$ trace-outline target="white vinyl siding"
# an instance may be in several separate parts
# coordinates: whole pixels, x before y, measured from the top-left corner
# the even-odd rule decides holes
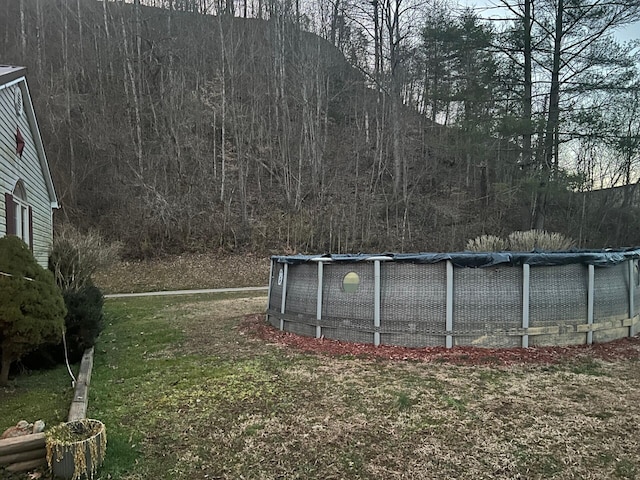
[[[25,190],[26,202],[17,198],[14,199],[20,207],[20,222],[15,222],[18,235],[28,243],[29,231],[28,207],[32,207],[33,253],[38,262],[46,268],[53,234],[51,200],[45,177],[41,160],[36,149],[33,129],[38,127],[30,124],[26,106],[23,115],[16,114],[14,99],[14,89],[22,87],[23,103],[27,101],[27,90],[23,79],[17,84],[4,87],[0,86],[0,237],[6,234],[5,202],[4,192],[12,193],[17,183],[21,181]],[[19,127],[25,143],[21,159],[16,153],[16,127]],[[27,216],[24,222],[25,210]]]

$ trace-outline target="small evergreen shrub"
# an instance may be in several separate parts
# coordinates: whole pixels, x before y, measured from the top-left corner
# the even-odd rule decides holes
[[[64,299],[68,312],[65,318],[66,332],[66,340],[68,349],[69,361],[74,363],[80,360],[85,350],[94,346],[98,336],[103,328],[103,310],[104,298],[101,291],[91,283],[79,290],[75,291],[68,291],[64,293]]]
[[[502,251],[507,249],[507,242],[503,239],[494,235],[484,235],[468,240],[466,246],[466,250],[476,252],[487,252]]]
[[[76,363],[80,361],[86,349],[90,348],[95,345],[96,340],[103,328],[103,310],[104,298],[101,291],[93,285],[89,284],[79,290],[71,290],[64,292],[63,296],[67,311],[65,319],[65,339],[67,347],[67,355],[70,363]],[[61,343],[44,345],[24,357],[21,361],[22,366],[31,369],[52,368],[57,365],[65,362],[65,355],[64,344],[61,340]]]
[[[0,311],[0,346],[1,354],[0,384],[7,384],[11,364],[42,344],[61,341],[66,311],[62,295],[55,282],[53,275],[39,265],[24,242],[14,235],[0,238]]]

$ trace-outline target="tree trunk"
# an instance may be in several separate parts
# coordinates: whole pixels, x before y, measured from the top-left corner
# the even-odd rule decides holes
[[[44,39],[45,30],[44,25],[42,10],[42,0],[37,0],[36,5],[36,47],[37,51],[36,60],[37,69],[36,69],[38,78],[42,78],[43,72],[43,61]]]
[[[136,46],[137,74],[137,90],[141,97],[143,92],[142,77],[142,73],[141,44],[141,31],[140,8],[140,0],[134,0],[135,24]]]
[[[523,133],[523,165],[530,165],[532,153],[532,82],[532,58],[531,35],[532,22],[531,13],[531,4],[532,0],[525,0],[524,11],[524,85],[523,108],[523,114],[525,122],[525,130]]]
[[[10,368],[11,364],[13,360],[12,357],[6,348],[2,348],[2,354],[0,372],[0,386],[4,386],[8,385],[8,380]]]
[[[392,133],[392,149],[394,173],[393,184],[393,189],[394,199],[399,200],[401,193],[403,199],[406,200],[406,190],[404,186],[403,174],[404,170],[404,160],[402,152],[401,139],[401,120],[400,109],[402,105],[401,91],[402,85],[400,50],[401,37],[399,32],[400,12],[402,0],[394,0],[395,4],[393,8],[387,3],[388,12],[386,17],[390,49],[391,87],[391,111]]]
[[[131,95],[133,100],[135,119],[135,138],[134,142],[137,161],[137,175],[142,176],[144,168],[143,166],[142,137],[140,106],[139,92],[137,88],[136,77],[130,55],[127,37],[127,33],[123,16],[121,16],[121,26],[123,38],[123,43],[125,62],[125,77],[124,82],[127,83],[127,76],[131,89]]]
[[[62,48],[65,96],[65,121],[69,132],[72,132],[71,104],[71,75],[69,61],[69,47],[68,16],[67,9],[63,7],[62,12],[63,17],[62,42]],[[70,205],[75,203],[76,187],[76,173],[74,143],[74,138],[70,133],[68,136],[68,156],[69,174],[68,183],[69,187],[68,192]]]
[[[103,18],[105,34],[105,43],[107,47],[111,44],[110,35],[109,24],[109,20],[111,16],[108,10],[108,2],[104,0],[103,5]],[[112,59],[110,55],[108,57],[109,71],[110,77],[113,78],[114,76],[114,71]]]
[[[27,54],[26,53],[26,44],[27,40],[26,27],[25,13],[24,6],[24,0],[20,0],[19,4],[20,14],[20,35],[21,43],[20,41],[21,49],[21,53],[23,58],[25,58]]]
[[[78,45],[78,51],[80,59],[78,63],[80,68],[80,75],[83,80],[85,76],[84,64],[85,66],[83,44],[84,46],[83,31],[83,23],[81,5],[81,1],[77,0],[77,4],[76,5],[77,9],[78,29],[79,40]]]
[[[374,47],[375,51],[374,56],[375,61],[374,70],[375,81],[378,83],[378,89],[379,87],[379,83],[381,80],[381,58],[380,53],[381,47],[379,19],[379,4],[378,0],[371,0],[374,8]]]
[[[226,182],[226,147],[225,143],[226,129],[226,109],[227,105],[226,92],[226,64],[225,39],[221,12],[218,12],[218,24],[220,39],[220,57],[221,71],[220,75],[221,81],[221,144],[220,142],[221,168],[220,202],[224,202]]]
[[[340,7],[340,0],[335,0],[333,6],[330,27],[330,40],[333,46],[337,46],[336,42],[337,34],[336,36],[338,25],[338,19]],[[378,9],[377,8],[377,0],[374,0],[373,5],[374,3],[374,10]],[[377,45],[377,36],[376,38],[376,47]]]
[[[558,146],[558,138],[557,134],[559,121],[560,107],[560,79],[561,57],[561,49],[563,34],[563,24],[564,0],[558,0],[555,22],[555,37],[553,55],[553,61],[551,82],[549,96],[549,108],[546,125],[544,140],[544,148],[541,169],[541,179],[537,195],[536,203],[537,207],[534,224],[534,228],[543,230],[546,214],[547,193],[548,188],[557,167],[555,160],[554,161]]]
[[[560,109],[560,79],[561,57],[561,46],[563,34],[563,4],[564,0],[558,0],[558,5],[556,14],[555,35],[552,73],[549,97],[549,108],[544,141],[544,163],[543,168],[550,170],[554,167],[554,154],[557,148],[557,139],[556,134],[558,126]]]

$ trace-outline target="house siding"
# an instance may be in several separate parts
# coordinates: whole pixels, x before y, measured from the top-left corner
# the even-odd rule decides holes
[[[32,235],[33,241],[32,250],[35,258],[46,269],[53,235],[52,214],[52,203],[56,200],[51,198],[49,187],[46,180],[50,172],[43,172],[42,162],[36,147],[37,125],[30,125],[27,101],[28,92],[24,78],[16,84],[0,85],[0,194],[0,236],[6,235],[6,217],[5,192],[11,193],[18,181],[22,181],[26,191],[26,202],[32,209]],[[20,116],[16,113],[14,97],[16,87],[21,89],[23,101],[24,111]],[[25,143],[24,149],[21,157],[16,154],[16,127],[19,127]]]

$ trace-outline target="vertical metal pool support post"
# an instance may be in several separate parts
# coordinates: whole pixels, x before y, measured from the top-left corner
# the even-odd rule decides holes
[[[373,344],[378,347],[381,343],[380,327],[381,323],[381,262],[394,260],[389,256],[372,256],[365,259],[370,262],[373,262],[374,268],[374,339]]]
[[[380,319],[381,297],[381,281],[380,260],[375,260],[374,263],[374,345],[379,347],[380,343]]]
[[[587,321],[588,325],[592,325],[594,317],[594,296],[595,272],[594,265],[589,264],[588,267],[588,302]],[[590,327],[587,334],[587,344],[593,344],[593,331]]]
[[[321,338],[322,335],[320,321],[322,318],[322,312],[323,290],[323,262],[318,260],[317,265],[317,279],[318,283],[317,292],[316,318],[318,322],[316,326],[316,338]]]
[[[270,303],[272,290],[272,284],[273,272],[275,260],[271,258],[270,263],[269,282],[268,286],[267,305],[266,321],[269,322],[269,314],[268,312],[270,307]]]
[[[284,315],[285,311],[286,303],[287,283],[288,271],[288,265],[286,262],[284,265],[283,283],[282,286],[281,310],[281,315]],[[284,330],[284,319],[280,316],[280,330]]]
[[[446,265],[446,323],[445,327],[446,335],[446,342],[445,346],[449,349],[453,347],[453,338],[452,334],[453,326],[453,310],[454,306],[453,303],[454,273],[454,268],[451,261],[447,260]]]
[[[523,295],[522,299],[523,303],[522,310],[522,328],[524,332],[522,336],[522,348],[529,348],[529,336],[527,333],[529,326],[530,302],[530,265],[525,263],[523,266]]]
[[[632,259],[628,261],[628,274],[629,288],[628,292],[629,296],[629,318],[632,319],[635,317],[634,292],[635,288],[634,273],[634,260]],[[632,329],[630,328],[629,336],[632,336]]]

